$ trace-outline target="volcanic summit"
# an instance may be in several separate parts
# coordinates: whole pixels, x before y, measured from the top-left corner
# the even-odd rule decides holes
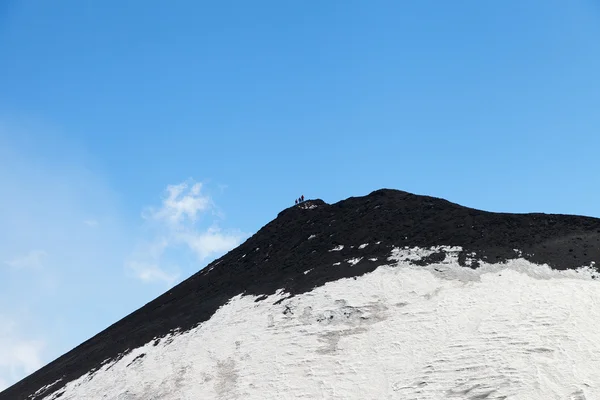
[[[0,400],[145,399],[447,399],[600,399],[600,334],[595,327],[600,320],[600,283],[596,266],[600,259],[600,219],[570,215],[494,213],[468,208],[440,199],[383,188],[363,197],[353,197],[330,205],[321,200],[309,200],[283,211],[240,246],[206,266],[196,274],[0,394]]]

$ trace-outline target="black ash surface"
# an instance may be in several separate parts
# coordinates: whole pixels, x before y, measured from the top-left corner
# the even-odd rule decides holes
[[[370,272],[388,261],[392,248],[399,247],[461,246],[463,250],[458,259],[467,268],[477,267],[477,263],[466,266],[467,254],[476,253],[476,258],[489,262],[499,262],[518,257],[514,249],[522,250],[522,257],[536,263],[545,263],[556,269],[577,268],[600,260],[600,219],[578,216],[539,214],[505,214],[486,212],[463,207],[444,200],[392,190],[378,190],[365,197],[355,197],[330,205],[320,200],[311,200],[285,210],[244,243],[177,286],[64,355],[1,393],[0,400],[29,399],[42,387],[62,379],[45,394],[53,392],[88,372],[99,368],[106,359],[114,359],[131,349],[137,348],[178,328],[185,331],[210,318],[218,308],[235,296],[241,294],[261,296],[257,302],[280,289],[292,295],[307,292],[330,281],[357,276]],[[421,265],[439,262],[446,257],[441,253],[434,253],[429,258],[419,261]],[[353,258],[361,260],[353,266],[345,261]],[[39,393],[35,398],[42,398],[45,393]],[[344,246],[339,252],[331,250]],[[369,244],[361,249],[361,244]]]

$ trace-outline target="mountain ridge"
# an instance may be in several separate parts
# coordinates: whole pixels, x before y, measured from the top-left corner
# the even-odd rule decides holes
[[[442,199],[389,189],[381,189],[361,197],[352,197],[330,205],[319,199],[309,200],[281,211],[277,216],[239,246],[171,289],[24,379],[0,393],[0,399],[14,399],[39,398],[111,360],[120,357],[126,352],[165,335],[174,330],[186,331],[209,319],[220,308],[236,295],[256,295],[259,301],[281,289],[290,296],[305,293],[332,281],[359,276],[388,263],[389,252],[394,248],[457,246],[462,248],[458,261],[464,268],[477,268],[480,262],[501,262],[519,257],[560,270],[576,268],[587,265],[594,266],[600,259],[600,218],[559,214],[525,213],[521,214],[497,213],[469,208]],[[439,262],[445,255],[441,252],[433,252],[422,264]],[[39,389],[61,379],[45,392]],[[346,260],[358,260],[348,267]]]

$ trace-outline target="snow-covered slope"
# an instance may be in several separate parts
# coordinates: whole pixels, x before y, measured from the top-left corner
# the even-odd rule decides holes
[[[521,260],[469,270],[452,261],[418,268],[406,261],[395,262],[355,279],[348,278],[328,283],[312,292],[289,298],[282,292],[256,303],[256,296],[237,296],[218,310],[212,318],[194,329],[151,342],[69,384],[59,392],[43,398],[68,400],[83,399],[317,399],[464,399],[600,399],[600,335],[596,326],[600,318],[600,284],[592,280],[593,271],[587,270],[559,272]],[[397,252],[404,258],[420,259],[420,249]]]
[[[440,200],[393,191],[381,191],[328,206],[319,200],[286,210],[245,243],[182,284],[3,393],[0,399],[62,400],[73,399],[355,399],[600,399],[600,332],[595,328],[600,319],[600,282],[595,264],[600,258],[600,221],[592,218],[535,214],[521,215],[495,214],[468,209]]]

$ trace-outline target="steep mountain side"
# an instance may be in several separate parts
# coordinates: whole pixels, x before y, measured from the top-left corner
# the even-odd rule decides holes
[[[361,276],[389,263],[390,254],[393,249],[420,248],[428,249],[443,246],[457,247],[457,263],[466,269],[476,269],[483,263],[498,263],[519,258],[538,264],[546,264],[557,271],[595,265],[600,259],[600,220],[588,217],[538,214],[501,214],[470,209],[439,199],[391,190],[380,190],[363,197],[355,197],[330,205],[320,200],[312,200],[285,210],[241,245],[169,291],[0,394],[0,400],[13,399],[39,398],[133,350],[165,336],[174,330],[185,332],[210,319],[220,308],[238,295],[255,295],[259,301],[281,290],[290,296],[300,295],[340,279]],[[447,251],[435,250],[414,261],[419,265],[425,266],[442,262],[449,256]]]

